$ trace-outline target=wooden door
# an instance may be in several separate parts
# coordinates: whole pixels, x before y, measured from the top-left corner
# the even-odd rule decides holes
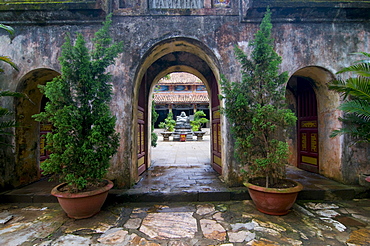
[[[145,145],[145,118],[144,109],[140,107],[138,107],[138,111],[137,113],[138,117],[137,122],[137,146],[138,154],[137,158],[138,160],[138,175],[140,175],[147,169]]]
[[[318,124],[317,105],[316,96],[314,91],[308,80],[299,77],[298,82],[297,101],[298,105],[298,135],[299,139],[298,144],[298,167],[305,170],[312,172],[318,173],[319,171],[318,130]]]
[[[222,169],[221,148],[221,133],[220,118],[220,114],[219,107],[214,107],[216,108],[212,108],[212,123],[211,121],[212,127],[212,145],[211,143],[212,149],[212,166],[214,170],[220,174],[222,174]]]
[[[211,133],[212,139],[211,143],[212,155],[212,166],[215,171],[220,174],[222,174],[222,167],[221,142],[221,133],[220,110],[220,104],[219,97],[218,99],[219,93],[217,83],[215,77],[212,77],[209,82],[210,82],[211,90],[211,103],[212,107],[211,110],[212,112],[211,117],[212,115],[211,123],[212,135]]]
[[[52,125],[49,123],[45,123],[41,122],[40,125],[40,163],[44,161],[49,158],[50,152],[45,149],[46,145],[46,134],[52,131]]]
[[[48,122],[40,122],[40,147],[39,151],[40,157],[40,163],[41,163],[50,157],[50,151],[47,151],[45,147],[46,147],[46,135],[50,132],[52,132],[52,124]],[[41,102],[41,108],[40,112],[44,112],[45,110],[46,102],[47,104],[48,100],[45,96],[43,96]]]
[[[140,175],[145,171],[146,171],[148,167],[147,148],[147,134],[146,130],[147,130],[146,118],[147,116],[146,111],[148,107],[147,102],[147,87],[146,76],[144,76],[144,77],[141,84],[139,92],[138,106],[137,115],[137,159],[138,175]]]

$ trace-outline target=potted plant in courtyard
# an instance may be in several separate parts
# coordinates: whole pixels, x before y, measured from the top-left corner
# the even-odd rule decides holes
[[[103,179],[109,166],[110,158],[116,153],[119,143],[119,136],[115,130],[115,118],[110,111],[109,104],[112,94],[112,89],[110,83],[111,75],[106,72],[106,68],[114,63],[116,58],[123,48],[122,43],[113,43],[109,33],[111,18],[109,15],[101,28],[92,39],[93,48],[89,51],[82,34],[78,34],[74,45],[69,34],[66,38],[66,41],[62,47],[62,53],[59,59],[61,64],[61,75],[55,78],[44,86],[40,86],[41,90],[49,100],[46,105],[45,111],[34,116],[37,121],[49,121],[53,126],[53,131],[47,135],[47,149],[51,151],[50,157],[40,165],[44,173],[56,176],[62,184],[58,185],[52,190],[52,194],[58,198],[59,202],[69,217],[78,219],[90,217],[99,212],[107,196],[108,191],[113,187],[113,182]]]
[[[357,61],[352,65],[344,68],[337,72],[337,74],[350,73],[357,76],[355,77],[352,76],[346,79],[338,79],[332,82],[329,86],[329,88],[340,93],[343,99],[343,101],[338,108],[344,112],[344,116],[338,119],[343,122],[342,128],[334,130],[330,137],[334,137],[343,134],[347,134],[352,137],[354,143],[370,143],[370,53],[362,52],[354,54],[365,56],[365,59]],[[359,175],[359,184],[366,187],[370,187],[370,171],[369,169]]]
[[[235,142],[235,156],[242,166],[242,173],[248,181],[244,183],[248,188],[250,195],[259,211],[269,214],[280,215],[288,213],[302,187],[299,183],[285,179],[285,168],[288,156],[288,145],[286,141],[286,127],[295,125],[296,118],[293,112],[285,107],[285,84],[288,77],[286,72],[279,74],[278,70],[282,60],[280,56],[273,50],[273,40],[271,36],[271,14],[268,9],[260,25],[260,30],[256,33],[255,38],[250,44],[252,51],[249,58],[239,47],[235,47],[235,53],[242,66],[241,73],[241,82],[230,82],[223,78],[221,82],[225,106],[222,110],[231,124],[231,129]],[[280,194],[284,197],[279,198]],[[280,200],[283,204],[279,204]]]
[[[169,138],[174,130],[176,123],[177,122],[173,119],[173,115],[172,111],[170,111],[167,116],[167,118],[165,118],[164,122],[160,122],[159,127],[164,129],[164,132],[161,132],[162,135],[164,139],[164,141],[169,141]]]
[[[202,140],[203,136],[206,133],[201,130],[202,126],[208,122],[209,120],[203,117],[207,116],[206,115],[203,110],[199,110],[195,112],[194,116],[194,120],[190,121],[191,126],[194,133],[197,137],[197,140]]]

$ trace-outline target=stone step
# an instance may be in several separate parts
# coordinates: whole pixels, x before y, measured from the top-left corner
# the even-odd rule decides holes
[[[109,194],[108,198],[108,202],[122,203],[129,202],[202,202],[221,201],[244,200],[251,200],[246,187],[234,187],[215,190],[193,190],[185,189],[180,192],[160,192],[156,191],[148,192],[141,189],[112,189]],[[298,195],[298,200],[325,200],[329,201],[342,200],[351,200],[357,198],[363,198],[370,197],[369,190],[361,186],[349,185],[344,185],[331,180],[323,179],[316,180],[307,178],[304,179],[294,178],[303,184],[304,188]],[[0,200],[3,203],[49,203],[57,202],[56,198],[50,195],[50,191],[56,184],[45,180],[41,180],[25,187],[1,193]]]

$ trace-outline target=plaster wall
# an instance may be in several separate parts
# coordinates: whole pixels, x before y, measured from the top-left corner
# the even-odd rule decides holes
[[[136,109],[140,78],[146,73],[146,69],[159,57],[148,58],[152,48],[162,41],[179,38],[191,39],[203,45],[212,53],[200,58],[204,60],[215,59],[213,70],[219,74],[224,74],[229,80],[236,81],[240,79],[240,67],[233,53],[233,46],[240,45],[247,54],[252,49],[248,46],[258,28],[260,22],[254,21],[250,22],[242,21],[239,10],[239,5],[235,5],[231,8],[218,10],[206,9],[187,11],[157,10],[151,14],[146,12],[145,1],[127,1],[128,8],[119,7],[120,2],[114,0],[110,9],[114,13],[112,29],[114,39],[125,43],[124,51],[117,60],[115,65],[108,68],[113,76],[113,96],[111,108],[117,118],[116,130],[120,133],[121,138],[118,153],[114,156],[108,176],[120,187],[128,187],[135,182],[135,154],[136,142],[135,127]],[[318,99],[319,115],[321,168],[320,173],[331,178],[349,183],[356,183],[353,170],[370,173],[370,168],[367,162],[370,156],[368,148],[354,146],[348,147],[349,139],[342,138],[329,139],[330,132],[341,124],[336,118],[342,113],[335,110],[339,103],[339,96],[327,90],[327,85],[339,69],[352,63],[357,58],[348,54],[359,51],[370,52],[370,43],[368,39],[370,32],[370,25],[366,22],[299,22],[277,21],[273,19],[273,33],[277,52],[283,59],[281,71],[288,71],[290,75],[309,77],[315,82]],[[17,72],[5,66],[5,73],[0,76],[0,88],[16,91],[23,91],[25,87],[32,94],[37,86],[27,86],[23,83],[44,84],[47,80],[39,76],[29,81],[28,75],[33,74],[40,69],[46,69],[57,75],[60,71],[58,59],[66,33],[82,32],[88,41],[99,27],[104,15],[73,23],[74,17],[66,21],[56,21],[48,20],[41,25],[35,22],[20,22],[7,16],[6,23],[12,25],[16,31],[16,36],[12,43],[4,32],[0,33],[0,54],[11,57],[21,70]],[[2,181],[0,185],[4,187],[15,186],[37,179],[34,171],[38,169],[37,150],[37,126],[28,121],[31,127],[24,131],[32,132],[31,137],[25,133],[19,138],[9,139],[17,144],[15,150],[3,150],[3,157],[0,161]],[[223,176],[229,185],[240,184],[239,166],[233,158],[233,140],[230,134],[227,119],[222,117],[223,158],[224,168]],[[35,112],[40,111],[39,102],[21,102]],[[3,99],[4,106],[17,111],[16,102],[10,99]],[[244,6],[248,5],[247,1],[242,1]],[[29,156],[32,160],[25,161]]]

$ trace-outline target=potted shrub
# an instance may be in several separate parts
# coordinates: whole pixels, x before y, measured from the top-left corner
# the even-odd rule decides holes
[[[202,140],[203,136],[206,133],[204,132],[201,129],[204,124],[206,124],[209,120],[205,118],[203,118],[207,115],[201,110],[197,111],[196,111],[194,115],[194,120],[190,121],[191,126],[194,133],[197,137],[197,141]]]
[[[285,84],[288,78],[287,72],[278,74],[281,57],[273,50],[273,40],[271,36],[271,14],[268,9],[260,25],[260,30],[255,34],[255,38],[250,44],[252,51],[249,58],[239,47],[235,47],[235,54],[241,65],[241,82],[230,82],[223,78],[221,82],[225,106],[222,110],[231,124],[232,135],[235,140],[235,156],[242,166],[241,170],[248,181],[244,183],[248,188],[249,192],[258,210],[265,213],[279,215],[286,214],[294,203],[298,192],[302,189],[302,185],[296,182],[285,179],[285,166],[288,162],[288,145],[286,141],[286,127],[295,125],[296,119],[294,113],[285,106]],[[283,204],[279,205],[278,199],[281,194]]]
[[[164,132],[161,132],[162,135],[164,139],[164,141],[169,141],[169,138],[174,130],[176,123],[177,122],[173,119],[173,115],[172,111],[170,111],[167,116],[167,118],[163,121],[165,122],[160,122],[159,127],[164,129]]]
[[[46,105],[45,111],[34,116],[37,121],[49,121],[53,126],[53,131],[47,135],[47,149],[51,151],[50,157],[40,165],[45,174],[51,174],[58,178],[61,183],[52,190],[52,194],[58,198],[59,202],[69,217],[78,219],[90,217],[99,212],[107,196],[108,191],[113,187],[113,182],[103,179],[109,166],[110,158],[116,153],[119,143],[119,136],[115,130],[115,118],[110,111],[109,104],[112,94],[110,82],[111,75],[105,71],[108,66],[114,64],[116,58],[123,48],[122,43],[113,43],[109,33],[109,28],[112,16],[108,16],[101,29],[97,32],[92,40],[93,48],[89,50],[82,35],[78,33],[74,45],[69,34],[66,38],[66,41],[62,47],[62,53],[59,59],[61,64],[61,75],[55,78],[44,86],[40,86],[41,90],[49,100]]]
[[[355,144],[360,143],[370,143],[370,53],[361,52],[353,54],[365,56],[365,59],[359,60],[352,65],[344,68],[337,72],[337,74],[349,73],[356,76],[352,76],[346,79],[339,79],[332,82],[329,86],[329,88],[340,93],[343,99],[343,101],[338,108],[344,112],[344,117],[338,119],[343,122],[343,128],[334,130],[330,137],[333,137],[344,134],[351,136]],[[359,184],[366,187],[370,187],[370,170],[362,170],[366,172],[359,174]]]

